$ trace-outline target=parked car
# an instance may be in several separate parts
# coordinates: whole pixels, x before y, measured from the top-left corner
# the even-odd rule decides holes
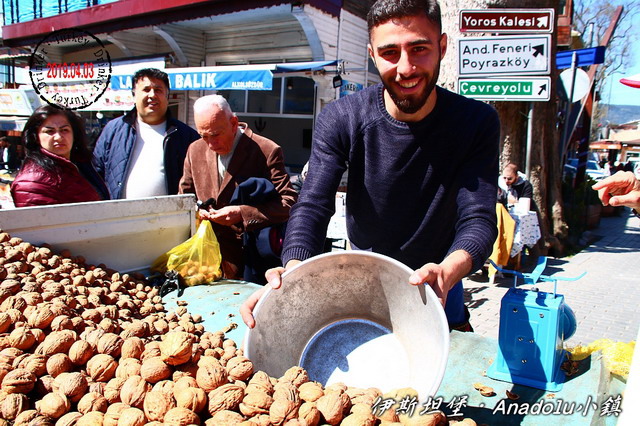
[[[586,166],[586,174],[595,180],[599,180],[605,178],[606,174],[604,170],[599,166],[597,162],[592,160],[588,160]],[[568,159],[564,167],[563,176],[565,179],[569,179],[573,180],[576,174],[578,165],[578,158],[572,158]]]

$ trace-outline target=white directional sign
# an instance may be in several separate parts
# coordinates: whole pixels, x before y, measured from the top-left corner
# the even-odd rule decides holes
[[[477,38],[466,37],[459,39],[459,76],[519,75],[526,74],[550,74],[550,55],[551,35],[529,35],[523,36],[481,37]]]
[[[513,77],[473,78],[459,79],[458,84],[458,93],[464,96],[481,100],[506,101],[548,101],[550,97],[551,80],[550,77],[535,76],[531,77]]]

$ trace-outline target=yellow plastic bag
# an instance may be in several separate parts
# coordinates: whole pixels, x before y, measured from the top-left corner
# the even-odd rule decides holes
[[[161,256],[157,259],[151,267],[152,272],[164,273],[168,270],[173,270],[179,273],[187,286],[193,286],[212,282],[221,278],[222,274],[220,266],[221,264],[221,257],[219,244],[209,221],[206,220],[201,222],[196,233],[190,238]]]
[[[586,358],[594,352],[600,351],[606,368],[611,372],[626,379],[628,376],[635,346],[635,341],[631,341],[627,343],[621,342],[615,342],[609,339],[599,339],[585,346],[579,345],[573,348],[567,349],[571,354],[572,360],[579,361]]]

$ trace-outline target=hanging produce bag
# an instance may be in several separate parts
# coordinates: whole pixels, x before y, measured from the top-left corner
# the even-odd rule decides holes
[[[190,238],[184,242],[168,251],[157,259],[151,267],[151,271],[163,274],[167,271],[176,271],[182,278],[186,286],[192,286],[209,283],[220,279],[222,276],[221,267],[221,256],[218,242],[210,222],[206,220],[201,222],[196,233]]]

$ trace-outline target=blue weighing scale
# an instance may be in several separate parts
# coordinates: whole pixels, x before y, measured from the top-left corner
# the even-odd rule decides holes
[[[498,355],[487,371],[487,376],[494,379],[553,392],[561,391],[565,377],[561,367],[566,355],[563,342],[576,332],[576,321],[574,313],[565,302],[563,295],[557,293],[557,280],[574,281],[583,277],[586,272],[575,278],[553,277],[542,275],[546,267],[547,257],[539,257],[537,267],[530,273],[524,273],[503,269],[491,262],[496,269],[504,273],[511,273],[514,277],[514,284],[503,297],[501,302],[498,347]],[[529,290],[518,288],[518,278],[523,278],[523,284],[535,284],[539,282],[554,282],[553,293],[542,292],[535,288]]]

